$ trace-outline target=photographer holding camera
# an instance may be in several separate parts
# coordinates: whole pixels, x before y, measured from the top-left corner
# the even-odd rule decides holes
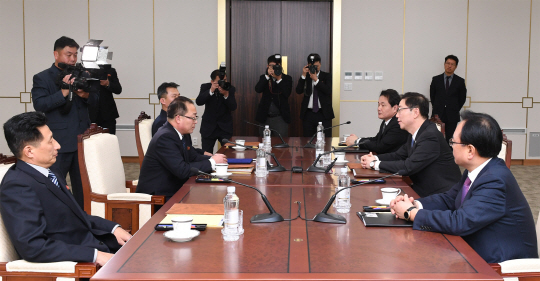
[[[303,121],[303,137],[311,137],[316,133],[318,122],[322,122],[323,126],[326,128],[331,126],[334,115],[332,104],[332,78],[330,73],[320,71],[321,65],[321,58],[317,53],[313,53],[307,56],[307,64],[302,70],[302,75],[298,82],[296,89],[296,94],[304,94],[301,108],[300,117]],[[325,131],[325,135],[331,135],[331,131]]]
[[[77,145],[77,135],[83,133],[90,125],[88,110],[88,104],[96,104],[98,99],[97,84],[86,83],[85,78],[80,77],[82,73],[75,71],[79,46],[73,39],[63,36],[55,41],[53,54],[56,61],[51,67],[33,76],[32,100],[36,111],[44,112],[48,120],[47,124],[53,133],[54,137],[59,143],[61,147],[55,162],[52,167],[60,173],[64,180],[69,172],[73,195],[80,206],[84,209],[82,186],[78,162]],[[74,71],[66,75],[66,70]]]
[[[233,125],[231,112],[237,109],[237,103],[235,97],[235,87],[230,84],[227,80],[226,69],[223,62],[219,69],[213,71],[210,76],[211,80],[210,83],[201,84],[199,96],[196,99],[196,104],[200,106],[205,105],[205,109],[202,118],[202,123],[200,128],[202,148],[203,150],[212,154],[216,139],[223,145],[222,138],[231,139],[233,131]]]
[[[281,55],[277,54],[269,57],[268,56],[266,73],[260,76],[259,82],[255,85],[255,91],[262,94],[256,114],[256,121],[264,125],[268,125],[284,137],[288,137],[288,126],[291,121],[290,114],[290,107],[288,101],[293,85],[291,76],[284,74],[281,64]],[[259,132],[262,136],[263,128],[260,128]]]

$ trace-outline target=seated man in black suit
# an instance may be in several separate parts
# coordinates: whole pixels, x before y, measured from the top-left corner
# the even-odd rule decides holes
[[[381,92],[378,102],[378,118],[383,120],[381,123],[379,132],[375,137],[365,138],[358,138],[355,134],[351,134],[346,141],[347,146],[357,144],[360,149],[365,149],[378,154],[380,154],[397,151],[407,140],[408,132],[401,129],[398,123],[396,115],[401,98],[396,90],[388,89]]]
[[[429,102],[424,96],[418,93],[409,92],[403,95],[399,105],[397,116],[400,128],[409,132],[408,141],[395,152],[383,154],[375,156],[371,153],[361,157],[362,167],[385,171],[393,173],[400,171],[405,171],[402,175],[410,177],[413,183],[412,188],[422,197],[447,191],[461,179],[461,173],[454,160],[451,149],[441,133],[437,128],[435,124],[428,120],[429,108]]]
[[[139,181],[136,191],[142,193],[157,195],[164,195],[167,200],[178,191],[187,180],[194,175],[190,172],[191,167],[195,167],[204,172],[210,173],[215,167],[215,163],[228,163],[224,154],[216,154],[210,157],[196,153],[193,148],[185,143],[185,135],[192,133],[197,123],[198,117],[196,107],[192,100],[186,97],[179,96],[169,104],[167,112],[167,121],[158,131],[151,140],[140,171]]]
[[[177,88],[179,85],[173,82],[164,82],[158,87],[157,92],[157,96],[161,104],[162,108],[158,117],[154,121],[152,125],[152,136],[154,136],[159,129],[167,122],[167,109],[169,104],[176,98],[181,95],[180,94]],[[185,137],[185,141],[187,145],[192,146],[191,134],[187,134]],[[197,148],[193,148],[197,153],[210,156],[213,155],[210,153],[205,153],[205,151]]]
[[[196,100],[196,104],[200,106],[205,105],[205,110],[202,119],[200,130],[202,142],[202,149],[209,154],[213,154],[214,145],[217,139],[223,146],[222,139],[231,139],[233,131],[233,125],[231,112],[237,109],[237,105],[235,95],[235,87],[231,85],[227,91],[218,85],[219,80],[227,81],[227,75],[223,72],[222,78],[219,70],[215,70],[210,75],[211,81],[201,85],[199,94]]]
[[[465,111],[461,115],[463,121],[459,123],[450,142],[453,148],[455,162],[466,169],[460,181],[447,192],[415,200],[407,195],[399,196],[391,202],[392,211],[397,217],[413,221],[413,229],[437,232],[461,236],[487,263],[499,263],[510,259],[531,258],[538,258],[536,230],[531,209],[516,180],[501,158],[497,158],[503,139],[501,130],[497,122],[490,115]]]
[[[12,243],[18,254],[21,258],[30,262],[54,262],[61,261],[94,262],[104,265],[122,245],[132,237],[117,224],[99,217],[88,215],[81,209],[68,189],[66,182],[51,166],[55,163],[61,145],[53,138],[53,134],[47,125],[47,118],[42,112],[29,112],[14,116],[4,124],[4,132],[9,148],[19,160],[7,172],[0,186],[0,205],[2,218]]]
[[[316,132],[319,121],[326,128],[331,127],[334,114],[332,104],[332,78],[330,73],[321,71],[321,57],[317,54],[310,54],[307,58],[308,64],[302,70],[302,75],[298,82],[295,93],[304,95],[301,107],[300,118],[303,122],[303,137],[312,137]],[[331,136],[333,131],[330,129],[325,131],[325,134]],[[315,66],[316,70],[310,71],[310,66]]]
[[[255,87],[255,91],[262,94],[258,107],[255,120],[264,125],[269,125],[269,127],[277,131],[281,136],[286,137],[288,136],[288,129],[291,121],[290,112],[290,108],[288,100],[292,90],[292,77],[286,74],[282,73],[281,62],[281,55],[273,55],[267,58],[268,65],[265,74],[261,75],[259,80]],[[260,128],[259,132],[262,136],[263,128]],[[278,70],[277,74],[274,68]],[[279,67],[273,67],[277,65]]]

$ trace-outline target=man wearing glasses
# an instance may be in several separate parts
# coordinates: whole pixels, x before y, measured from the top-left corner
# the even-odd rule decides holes
[[[461,179],[461,173],[454,160],[452,151],[441,132],[437,129],[436,125],[428,120],[429,108],[429,102],[424,96],[418,93],[409,92],[403,95],[398,108],[397,116],[400,128],[409,132],[409,136],[406,143],[395,152],[374,156],[372,153],[362,156],[361,161],[362,167],[394,173],[403,170],[405,176],[409,176],[413,183],[412,188],[422,197],[447,191]]]
[[[215,163],[228,163],[224,154],[216,154],[212,156],[201,155],[196,152],[193,147],[185,143],[185,135],[192,133],[197,123],[198,118],[196,107],[192,100],[183,96],[179,96],[170,103],[167,110],[167,121],[157,132],[152,139],[150,143],[141,168],[137,192],[155,195],[164,195],[167,200],[179,190],[192,174],[190,170],[193,166],[204,172],[210,173],[215,167]]]

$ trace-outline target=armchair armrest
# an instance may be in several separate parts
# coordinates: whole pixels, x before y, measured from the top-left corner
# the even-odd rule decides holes
[[[126,189],[129,190],[129,193],[134,193],[136,192],[136,188],[138,183],[138,180],[135,180],[131,181],[126,181]]]
[[[100,267],[97,263],[83,262],[79,263],[73,262],[38,263],[33,263],[22,260],[17,260],[9,263],[3,262],[0,263],[0,276],[20,277],[44,278],[58,277],[71,278],[91,278],[97,271]],[[51,270],[47,270],[50,266]]]
[[[529,259],[518,259],[510,260],[499,263],[490,263],[489,265],[500,275],[504,278],[520,278],[520,280],[537,280],[540,276],[540,259],[531,258]]]

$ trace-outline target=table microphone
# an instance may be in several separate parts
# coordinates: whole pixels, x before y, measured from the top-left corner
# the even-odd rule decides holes
[[[272,147],[277,148],[286,148],[290,147],[284,140],[278,131],[275,130],[271,128],[269,128],[269,129],[277,134],[280,138],[282,142],[283,143],[275,145]],[[260,125],[249,122],[246,120],[244,120],[244,122],[249,124],[264,128],[266,127],[261,125]]]
[[[321,156],[335,152],[341,152],[356,145],[357,144],[354,144],[349,146],[336,149],[327,152],[321,153],[319,154],[316,159],[308,169],[306,169],[306,171],[311,172],[321,172],[325,173],[327,172],[325,168],[317,167],[316,165],[320,159],[321,157]]]
[[[280,164],[280,163],[275,156],[275,154],[273,153],[269,153],[265,151],[265,154],[272,156],[272,157],[276,163],[276,166],[274,167],[270,167],[269,163],[267,169],[270,172],[277,172],[286,171],[286,168]],[[222,139],[222,143],[229,143],[244,147],[251,150],[256,150],[254,151],[258,150],[249,146],[242,145],[234,142],[232,142],[227,139]]]
[[[315,137],[316,136],[318,132],[322,131],[336,127],[346,124],[350,124],[351,122],[352,121],[347,121],[347,122],[336,125],[329,127],[321,129],[323,130],[318,131],[315,133],[304,147],[305,148],[315,148],[315,146],[312,142]]]
[[[230,182],[254,189],[260,194],[263,201],[270,212],[271,213],[260,214],[253,216],[250,220],[251,223],[268,223],[284,221],[284,218],[274,210],[267,198],[258,188],[245,184],[229,179]],[[209,176],[220,179],[226,179],[217,176],[206,173],[201,171],[195,167],[191,167],[190,172],[196,174],[201,174]]]
[[[328,214],[327,212],[334,200],[337,194],[342,191],[357,186],[370,183],[390,177],[398,175],[403,175],[405,172],[405,170],[401,170],[396,173],[375,179],[370,180],[366,182],[363,182],[343,188],[334,193],[331,197],[322,211],[313,218],[313,221],[327,223],[336,223],[345,224],[346,220],[343,216],[336,214]]]

